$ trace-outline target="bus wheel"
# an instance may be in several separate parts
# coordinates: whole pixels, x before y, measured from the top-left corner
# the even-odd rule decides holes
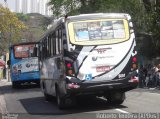
[[[119,105],[123,103],[125,99],[125,93],[123,92],[115,92],[113,93],[113,92],[108,95],[109,96],[104,96],[106,97],[108,102],[111,104]]]
[[[46,93],[44,91],[44,96],[46,101],[51,101],[52,97]]]
[[[18,88],[20,85],[20,83],[16,82],[12,82],[12,88]]]
[[[40,82],[36,82],[36,86],[39,87],[40,87]]]
[[[59,109],[64,109],[65,107],[65,98],[61,97],[59,91],[57,87],[56,91],[56,95],[57,103]]]
[[[51,95],[47,94],[45,87],[43,90],[45,99],[47,101],[51,101],[52,97]]]

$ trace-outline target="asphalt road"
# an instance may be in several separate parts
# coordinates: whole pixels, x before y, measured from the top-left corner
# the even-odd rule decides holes
[[[11,84],[10,82],[2,81],[0,81],[0,108],[3,114],[2,115],[3,118],[7,117],[9,118],[22,119],[85,119],[106,118],[108,119],[120,117],[118,118],[132,118],[130,117],[133,113],[132,117],[146,119],[149,118],[155,119],[160,117],[160,90],[152,89],[137,89],[130,91],[126,93],[126,99],[124,103],[122,105],[116,106],[109,104],[108,103],[104,98],[95,98],[91,100],[90,99],[86,99],[80,100],[76,106],[72,108],[64,110],[59,110],[57,107],[56,102],[54,99],[50,102],[46,101],[45,100],[41,91],[40,88],[35,85],[25,86],[22,88],[16,89],[12,89]],[[128,114],[130,114],[130,116],[128,117],[127,113]],[[142,114],[144,115],[139,115]]]

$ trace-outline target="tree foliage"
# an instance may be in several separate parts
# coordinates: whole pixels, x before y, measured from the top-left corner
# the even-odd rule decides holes
[[[0,6],[0,43],[1,41],[0,46],[0,52],[3,52],[7,50],[9,45],[15,42],[19,39],[20,35],[20,31],[23,29],[26,29],[27,27],[19,20],[18,19],[16,15],[17,14],[12,13],[8,8],[3,8],[5,7]]]
[[[18,13],[18,16],[21,21],[27,26],[27,29],[23,30],[22,29],[21,35],[21,39],[27,39],[25,40],[29,42],[36,41],[37,41],[41,35],[42,34],[47,30],[47,26],[52,23],[53,17],[47,17],[38,13],[32,13],[26,14]],[[26,18],[28,19],[25,19]]]
[[[133,20],[135,26],[137,31],[139,31],[144,30],[145,26],[143,25],[144,23],[145,18],[146,18],[144,14],[143,8],[143,4],[138,0],[50,0],[49,5],[51,5],[52,6],[53,14],[56,18],[57,17],[63,16],[67,14],[69,15],[82,14],[87,13],[108,12],[115,12],[119,13],[120,12],[124,13],[128,13],[132,16]]]
[[[140,34],[143,40],[137,42],[143,42],[140,49],[144,51],[141,53],[150,57],[151,57],[159,55],[160,57],[160,13],[160,0],[151,0],[153,1],[147,0],[50,0],[49,5],[51,5],[53,12],[54,17],[58,17],[66,15],[66,14],[71,15],[87,13],[107,12],[117,12],[128,13],[131,15],[133,23],[135,28],[135,32],[136,34]],[[149,45],[150,49],[150,50],[143,50],[145,48],[148,48],[145,43],[145,40],[152,44]]]
[[[145,55],[149,57],[153,57],[160,56],[160,28],[160,2],[159,0],[155,0],[151,2],[150,0],[143,0],[144,6],[145,10],[144,8],[145,13],[143,18],[145,19],[142,19],[143,25],[144,27],[143,32],[145,32],[146,38],[147,39],[143,39],[144,44],[145,42],[145,40],[149,39],[149,44],[144,48],[148,49],[146,48],[151,49],[146,51],[148,52],[143,51],[143,55]]]
[[[30,17],[29,15],[21,13],[18,13],[16,14],[19,20],[24,21],[28,21]]]

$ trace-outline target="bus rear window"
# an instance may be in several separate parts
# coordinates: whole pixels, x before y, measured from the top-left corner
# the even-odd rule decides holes
[[[32,56],[35,45],[33,44],[31,45],[22,45],[14,46],[14,52],[15,58],[27,58]]]
[[[90,45],[91,44],[97,44],[94,42],[97,42],[99,44],[98,42],[104,42],[102,43],[103,45],[105,41],[106,44],[109,44],[114,43],[121,42],[128,39],[129,37],[128,24],[127,20],[121,19],[107,19],[103,20],[90,20],[86,21],[72,22],[68,24],[69,32],[69,34],[71,42],[77,44],[85,42]]]

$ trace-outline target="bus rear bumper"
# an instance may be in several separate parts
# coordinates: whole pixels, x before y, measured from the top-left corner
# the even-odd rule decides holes
[[[134,81],[128,81],[124,80],[126,81],[117,81],[109,82],[89,83],[73,84],[75,83],[69,84],[67,84],[67,93],[70,94],[79,95],[92,94],[101,95],[114,91],[124,92],[137,88],[138,84],[138,82]]]

